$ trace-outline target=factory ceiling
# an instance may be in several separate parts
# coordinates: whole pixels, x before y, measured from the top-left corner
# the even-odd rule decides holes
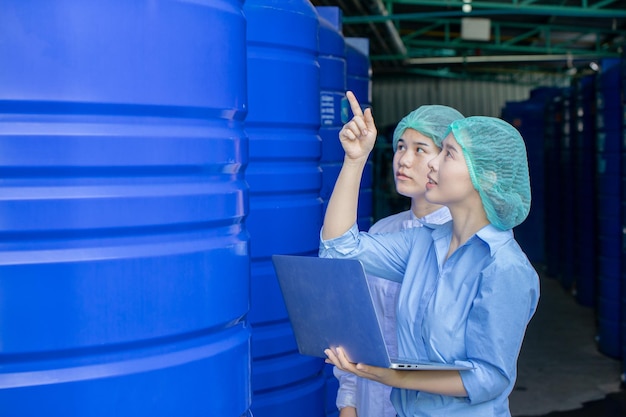
[[[311,0],[314,6],[338,6],[342,11],[344,37],[365,37],[369,39],[373,76],[395,76],[399,74],[415,74],[425,76],[456,78],[511,79],[530,73],[564,74],[569,75],[586,71],[604,58],[619,57],[626,43],[626,0],[481,0]]]

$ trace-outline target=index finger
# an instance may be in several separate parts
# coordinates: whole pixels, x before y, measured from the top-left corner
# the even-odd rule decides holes
[[[351,109],[354,116],[358,116],[363,117],[363,113],[359,103],[355,95],[351,91],[347,91],[346,96],[350,104]]]

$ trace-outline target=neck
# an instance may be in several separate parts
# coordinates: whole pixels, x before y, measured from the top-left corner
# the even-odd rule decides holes
[[[448,258],[461,246],[481,229],[489,224],[489,223],[482,205],[473,209],[450,208],[450,209],[453,220],[453,232],[447,257]]]
[[[422,218],[429,214],[430,214],[443,207],[442,205],[434,204],[429,202],[423,198],[412,198],[411,203],[411,210],[417,218]]]

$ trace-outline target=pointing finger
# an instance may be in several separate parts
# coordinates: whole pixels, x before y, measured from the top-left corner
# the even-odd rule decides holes
[[[369,130],[374,131],[375,129],[375,124],[371,108],[367,108],[365,111],[364,116],[364,120],[366,125]]]
[[[355,95],[351,91],[347,91],[346,96],[350,104],[351,109],[354,116],[362,117],[363,115],[360,105]]]

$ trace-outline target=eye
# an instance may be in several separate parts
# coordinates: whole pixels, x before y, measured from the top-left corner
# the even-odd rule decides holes
[[[416,149],[416,153],[422,153],[426,152],[423,148],[419,147]]]
[[[397,151],[404,151],[405,149],[405,145],[402,143],[398,143],[397,147]]]

